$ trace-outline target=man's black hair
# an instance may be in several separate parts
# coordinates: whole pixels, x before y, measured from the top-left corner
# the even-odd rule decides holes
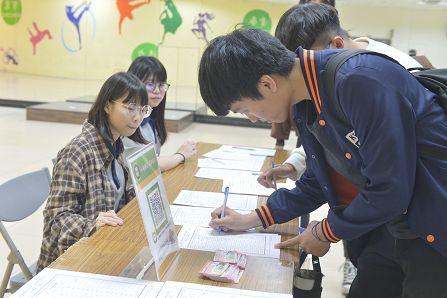
[[[337,10],[333,7],[325,4],[313,3],[296,5],[285,12],[281,17],[276,28],[275,35],[288,49],[294,51],[300,46],[306,49],[310,49],[315,44],[325,48],[329,43],[333,35],[339,35],[345,38],[349,38],[348,33],[341,28]]]
[[[262,99],[261,95],[258,90],[258,82],[262,75],[275,74],[286,76],[291,72],[295,62],[295,54],[287,50],[280,41],[266,32],[258,29],[241,28],[236,30],[229,34],[213,39],[205,50],[202,56],[199,68],[199,81],[201,96],[210,109],[217,115],[223,116],[228,114],[231,104],[243,98],[258,99]]]
[[[299,4],[316,3],[320,3],[329,5],[335,7],[335,0],[321,0],[317,1],[313,0],[300,0],[299,3]]]

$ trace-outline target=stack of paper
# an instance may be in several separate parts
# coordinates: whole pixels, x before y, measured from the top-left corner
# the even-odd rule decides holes
[[[257,180],[253,178],[241,177],[235,177],[237,178],[225,179],[223,181],[223,185],[222,190],[223,192],[226,186],[230,187],[229,188],[229,192],[233,194],[243,194],[252,195],[269,196],[276,190],[272,188],[266,188],[260,184]],[[286,183],[277,183],[277,189],[282,188],[291,189],[295,188],[295,182],[287,178]]]
[[[208,227],[211,219],[211,212],[215,210],[215,208],[196,207],[188,206],[184,206],[170,205],[171,212],[175,225],[188,225]],[[244,210],[235,210],[242,214],[247,214],[251,211]]]
[[[226,145],[222,145],[218,150],[222,152],[226,152],[243,154],[255,156],[274,156],[275,154],[275,149],[268,149],[252,147],[242,146]]]
[[[250,171],[260,171],[263,165],[266,156],[274,156],[276,150],[272,149],[265,149],[252,147],[223,145],[219,148],[203,155],[204,158],[198,160],[198,167],[201,168],[228,169]]]
[[[280,235],[268,233],[255,233],[251,232],[231,233],[222,233],[218,235],[217,231],[210,228],[183,226],[178,236],[180,247],[184,248],[209,251],[226,250],[235,250],[246,255],[274,258],[279,259],[280,254],[280,250],[274,248],[274,244],[280,242]]]
[[[209,286],[201,284],[183,283],[170,281],[164,282],[155,282],[119,277],[86,273],[76,272],[46,268],[38,274],[10,297],[35,298],[57,298],[61,297],[76,298],[80,297],[91,298],[153,298],[151,297],[163,298],[174,297],[179,298],[202,297],[225,298],[291,298],[293,295],[262,292],[223,287]]]
[[[203,168],[201,167],[207,168],[230,169],[242,170],[249,171],[260,171],[263,165],[264,161],[257,158],[241,160],[219,159],[203,158],[205,159],[198,159],[198,167]]]
[[[177,205],[184,205],[202,207],[216,208],[222,206],[224,195],[221,193],[209,192],[182,190],[174,201],[173,203]],[[229,194],[226,206],[232,209],[243,210],[254,210],[257,206],[257,196],[234,194]]]
[[[227,169],[205,168],[199,168],[195,175],[195,177],[201,178],[212,179],[222,180],[225,179],[230,179],[234,177],[248,177],[246,176],[258,178],[257,177],[263,172],[257,171],[246,171]]]
[[[46,268],[35,276],[15,293],[12,297],[33,298],[57,298],[64,297],[73,298],[84,297],[107,298],[121,297],[122,298],[145,297],[156,297],[164,283],[145,281],[127,278],[69,271]]]
[[[157,297],[172,297],[181,298],[202,297],[225,298],[292,298],[292,294],[287,294],[271,293],[254,291],[231,288],[223,287],[209,286],[201,284],[182,283],[178,282],[166,281],[162,289]]]

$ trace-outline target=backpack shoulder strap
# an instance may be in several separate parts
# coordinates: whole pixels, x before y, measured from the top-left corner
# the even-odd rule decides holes
[[[422,85],[433,93],[437,95],[437,101],[443,108],[447,114],[447,69],[432,69],[430,70],[426,70],[413,73],[414,76]]]
[[[336,75],[340,67],[349,59],[359,54],[366,53],[374,55],[383,57],[396,63],[399,63],[390,57],[383,54],[371,51],[359,49],[348,49],[335,54],[329,58],[325,68],[324,79],[326,91],[329,99],[329,105],[331,108],[331,113],[334,118],[341,123],[349,126],[350,125],[340,108],[339,104],[336,99],[335,88],[335,83]]]
[[[348,126],[352,126],[350,124],[344,115],[336,98],[335,89],[335,83],[336,75],[339,69],[346,61],[352,57],[362,53],[366,53],[380,56],[399,64],[396,60],[381,53],[365,50],[350,49],[338,53],[329,58],[325,68],[324,79],[326,91],[329,101],[328,103],[331,108],[331,114],[334,118],[338,122]],[[447,113],[447,69],[431,69],[413,73],[413,74],[418,81],[432,92],[437,95],[437,101]],[[421,155],[442,160],[447,160],[447,151],[444,149],[429,145],[417,144],[417,150]]]
[[[349,49],[338,53],[329,58],[325,68],[324,79],[326,91],[329,101],[329,105],[331,108],[331,114],[337,121],[346,125],[350,125],[343,113],[336,98],[335,89],[335,83],[336,75],[339,69],[348,59],[361,53],[368,52],[365,50],[359,50]]]
[[[443,109],[447,114],[447,69],[430,69],[432,70],[427,70],[413,73],[416,79],[426,88],[436,95],[436,101]],[[447,150],[443,148],[432,145],[417,144],[417,150],[421,155],[441,160],[447,160]]]

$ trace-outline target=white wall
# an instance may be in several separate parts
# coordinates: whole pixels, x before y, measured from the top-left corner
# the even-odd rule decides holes
[[[435,8],[406,8],[372,7],[345,5],[341,4],[337,6],[339,12],[342,26],[354,36],[363,36],[367,35],[371,37],[391,39],[391,45],[407,53],[409,49],[416,49],[418,55],[425,55],[432,63],[436,68],[447,68],[447,7]]]

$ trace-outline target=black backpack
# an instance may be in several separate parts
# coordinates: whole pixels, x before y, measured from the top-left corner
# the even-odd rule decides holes
[[[324,79],[327,93],[331,104],[331,115],[338,121],[348,126],[350,126],[341,109],[335,97],[334,87],[335,83],[335,77],[338,70],[345,61],[354,56],[362,53],[366,53],[380,56],[398,63],[398,62],[386,55],[379,53],[366,50],[358,50],[350,49],[333,55],[326,64]],[[427,69],[412,73],[417,80],[426,88],[437,95],[437,101],[447,114],[447,69]],[[417,144],[417,151],[422,155],[442,160],[447,160],[447,150],[433,146]]]

